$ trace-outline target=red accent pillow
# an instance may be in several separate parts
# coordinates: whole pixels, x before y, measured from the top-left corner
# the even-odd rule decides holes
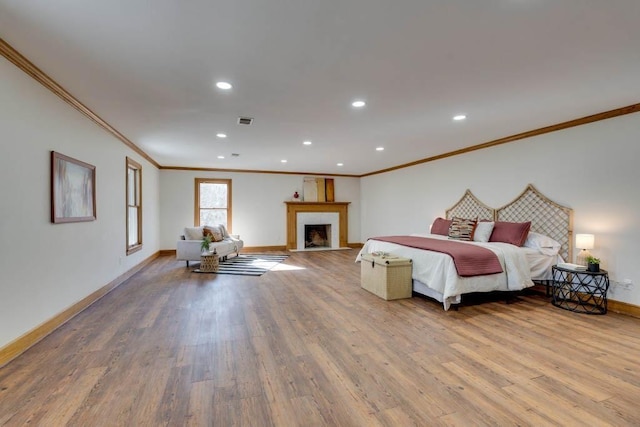
[[[528,235],[531,226],[531,222],[523,222],[521,223],[496,221],[491,235],[489,241],[492,242],[500,242],[509,243],[520,247],[524,244]]]
[[[452,220],[448,220],[440,217],[437,217],[433,223],[431,229],[431,234],[436,234],[441,235],[448,236],[449,230]]]

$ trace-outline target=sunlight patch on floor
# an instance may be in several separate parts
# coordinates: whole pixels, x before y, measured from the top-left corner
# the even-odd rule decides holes
[[[300,270],[304,270],[307,268],[292,265],[282,264],[282,263],[273,267],[270,271],[287,271]]]

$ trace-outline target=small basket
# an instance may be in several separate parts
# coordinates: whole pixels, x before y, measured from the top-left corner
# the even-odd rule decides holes
[[[219,267],[219,257],[217,253],[210,254],[202,254],[201,257],[200,272],[217,272]]]

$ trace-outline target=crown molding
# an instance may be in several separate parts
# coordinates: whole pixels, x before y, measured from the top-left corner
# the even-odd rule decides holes
[[[22,55],[0,37],[0,54],[57,96],[105,130],[114,136],[153,165],[159,168],[160,165],[146,153],[112,126],[87,107]]]
[[[560,123],[513,135],[453,151],[388,168],[359,175],[359,177],[364,177],[388,172],[413,166],[433,161],[499,145],[565,129],[629,114],[635,113],[640,111],[640,103],[627,106]]]
[[[219,172],[252,173],[303,175],[312,175],[360,178],[385,173],[471,152],[540,135],[633,113],[640,112],[640,103],[635,104],[544,127],[456,150],[407,163],[363,174],[339,174],[308,172],[294,172],[259,170],[185,167],[177,166],[160,166],[155,160],[117,130],[92,111],[2,39],[0,37],[0,54],[77,110],[118,139],[153,165],[162,170],[202,171]]]
[[[213,172],[222,172],[245,173],[277,174],[292,175],[322,176],[342,177],[359,178],[361,175],[347,174],[321,173],[317,172],[306,172],[284,171],[261,170],[243,169],[219,168],[189,167],[173,166],[160,166],[159,169],[164,170],[194,171]]]

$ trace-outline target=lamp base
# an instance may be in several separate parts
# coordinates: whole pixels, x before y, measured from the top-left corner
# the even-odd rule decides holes
[[[580,265],[587,266],[588,263],[586,259],[592,255],[585,249],[582,249],[578,254],[576,258],[576,264]]]

